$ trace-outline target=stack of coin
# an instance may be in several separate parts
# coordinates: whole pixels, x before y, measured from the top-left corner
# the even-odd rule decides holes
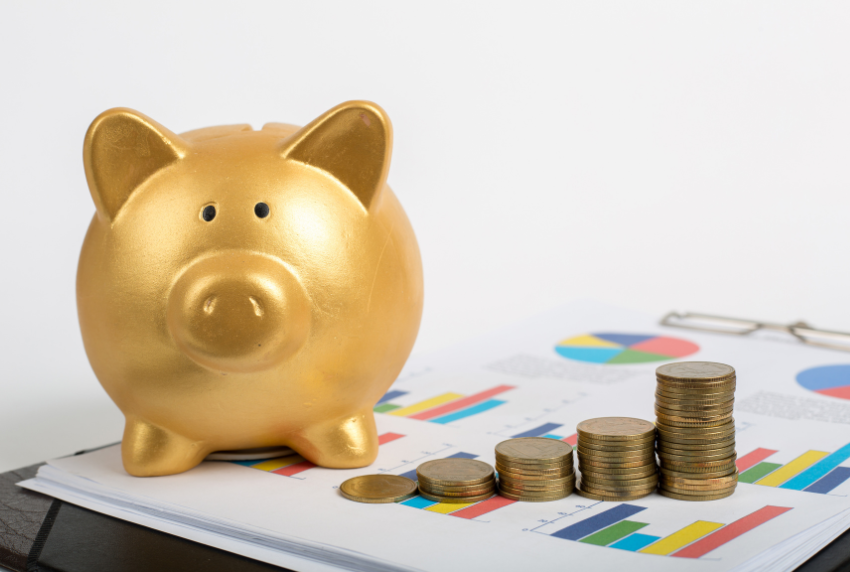
[[[499,474],[499,494],[506,498],[519,501],[544,502],[563,498],[573,493],[575,482],[572,445],[551,438],[531,437],[511,439],[500,443],[495,447],[496,461],[496,469]]]
[[[416,469],[420,495],[429,500],[447,503],[471,503],[487,499],[496,493],[495,473],[493,467],[487,463],[473,459],[457,458],[447,458],[425,462]]]
[[[602,417],[583,421],[577,425],[577,448],[581,478],[578,491],[580,495],[596,500],[613,501],[638,499],[653,492],[657,489],[658,477],[655,456],[655,428],[651,422],[639,419],[624,417]]]
[[[736,376],[734,368],[724,364],[712,362],[680,362],[662,366],[657,369],[656,410],[658,435],[657,448],[661,472],[660,493],[676,499],[698,501],[724,498],[734,494],[738,477],[735,448],[735,425],[732,417]]]

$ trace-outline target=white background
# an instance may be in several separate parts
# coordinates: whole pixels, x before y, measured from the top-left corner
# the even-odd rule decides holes
[[[93,210],[81,164],[82,139],[90,120],[112,106],[134,107],[177,132],[210,125],[278,121],[303,124],[343,100],[370,99],[385,107],[395,126],[395,149],[389,181],[408,212],[418,236],[425,264],[426,308],[416,353],[439,348],[579,297],[591,297],[659,314],[677,308],[780,321],[806,319],[817,326],[850,330],[850,168],[850,4],[834,2],[430,2],[292,2],[5,3],[0,10],[0,249],[0,471],[120,439],[122,419],[89,369],[78,330],[74,296],[76,259]]]

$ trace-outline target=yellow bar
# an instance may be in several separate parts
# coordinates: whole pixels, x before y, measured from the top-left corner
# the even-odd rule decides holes
[[[704,536],[723,526],[724,524],[705,521],[696,521],[696,522],[662,539],[639,551],[643,553],[661,555],[667,555]]]
[[[475,503],[439,503],[426,508],[423,510],[444,514],[448,514],[466,507],[470,506]]]
[[[759,480],[755,484],[764,486],[777,487],[798,474],[829,454],[828,452],[814,451],[808,451],[787,464]]]
[[[257,469],[270,472],[305,460],[299,454],[286,457],[282,457],[268,460],[251,466],[251,468]]]
[[[395,410],[388,413],[389,415],[400,416],[408,416],[445,403],[463,397],[461,394],[451,393],[446,393],[439,396],[417,403],[413,405]]]

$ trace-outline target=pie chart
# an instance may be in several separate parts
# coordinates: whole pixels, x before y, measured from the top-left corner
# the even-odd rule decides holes
[[[829,365],[816,367],[804,370],[798,374],[796,380],[802,387],[819,394],[842,399],[850,400],[850,365]]]
[[[584,334],[563,340],[555,346],[555,351],[561,356],[572,360],[600,364],[630,364],[667,361],[688,356],[700,350],[698,345],[683,339],[649,334],[617,333],[604,332]],[[846,382],[850,385],[850,377]]]

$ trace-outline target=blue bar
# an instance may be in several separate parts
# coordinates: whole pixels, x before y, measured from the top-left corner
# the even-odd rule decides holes
[[[850,476],[850,468],[846,467],[838,467],[824,477],[805,489],[806,492],[825,494],[829,493],[835,488],[846,481]]]
[[[235,461],[231,461],[232,463],[250,467],[264,461],[264,459],[257,459],[253,460],[247,460]]]
[[[571,540],[578,540],[582,538],[636,514],[647,508],[628,504],[621,504],[606,511],[571,525],[552,534],[550,536]]]
[[[850,457],[850,443],[835,452],[825,457],[806,470],[796,476],[778,487],[794,490],[803,490],[822,478]]]
[[[426,499],[420,496],[417,496],[402,502],[400,504],[413,507],[419,509],[423,509],[433,505],[438,503],[437,502]]]
[[[455,458],[474,459],[478,457],[478,455],[476,455],[464,452],[458,452],[445,458]],[[414,481],[418,481],[417,476],[416,469],[406,472],[398,476],[406,477]]]
[[[660,537],[636,533],[634,533],[609,546],[611,547],[635,552],[651,544],[660,539]]]
[[[376,405],[384,403],[393,399],[407,394],[409,392],[398,390],[392,390],[394,391],[389,391],[378,401]]]
[[[430,420],[434,423],[445,424],[483,412],[505,403],[505,401],[497,400],[489,400],[484,402],[438,418]]]
[[[563,438],[563,436],[551,434],[546,434],[548,435],[543,435],[544,438],[548,438],[558,440],[562,440]]]
[[[548,433],[553,430],[558,428],[562,426],[562,424],[552,423],[546,423],[534,429],[529,430],[513,436],[512,438],[533,437],[537,437],[542,436]]]

